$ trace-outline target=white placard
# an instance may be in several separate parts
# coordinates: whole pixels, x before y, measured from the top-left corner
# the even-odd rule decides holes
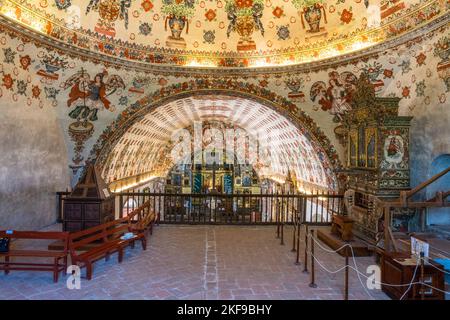
[[[414,237],[411,237],[411,254],[412,254],[419,257],[421,252],[424,252],[424,257],[428,257],[429,255],[429,244],[426,242],[418,239]]]

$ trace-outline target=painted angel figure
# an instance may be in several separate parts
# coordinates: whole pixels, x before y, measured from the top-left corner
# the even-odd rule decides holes
[[[342,115],[351,109],[351,105],[350,105],[352,94],[355,89],[356,77],[352,72],[344,72],[340,74],[335,71],[329,73],[328,87],[324,81],[318,81],[313,84],[311,88],[310,95],[312,101],[315,102],[317,98],[319,105],[320,103],[322,110],[327,111],[334,115],[334,119],[337,123],[342,119]]]
[[[65,89],[71,87],[67,104],[68,108],[76,104],[75,109],[70,112],[69,116],[74,119],[86,121],[95,121],[99,118],[97,116],[98,110],[104,108],[114,112],[114,108],[108,98],[108,97],[119,89],[124,89],[125,85],[121,77],[117,75],[113,75],[109,76],[106,70],[100,73],[96,74],[93,80],[90,79],[90,75],[83,69],[82,69],[64,82],[63,87]]]

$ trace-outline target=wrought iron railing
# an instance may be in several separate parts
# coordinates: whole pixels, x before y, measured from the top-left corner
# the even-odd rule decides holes
[[[125,216],[143,204],[149,202],[150,209],[157,214],[159,223],[182,224],[283,224],[300,223],[314,225],[331,225],[332,215],[337,214],[342,215],[344,211],[343,204],[343,195],[328,193],[306,194],[184,194],[162,193],[130,192],[116,193],[118,200],[119,217]]]

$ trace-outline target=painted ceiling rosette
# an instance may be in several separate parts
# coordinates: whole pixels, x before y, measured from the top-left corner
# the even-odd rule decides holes
[[[248,0],[42,0],[35,1],[22,0],[1,0],[0,18],[17,22],[21,26],[62,44],[67,48],[98,55],[116,62],[124,60],[147,65],[165,65],[189,67],[225,67],[229,68],[260,67],[277,67],[289,65],[301,65],[306,63],[342,57],[353,56],[358,53],[404,42],[414,35],[418,28],[426,28],[433,24],[444,24],[448,22],[449,6],[446,0]]]

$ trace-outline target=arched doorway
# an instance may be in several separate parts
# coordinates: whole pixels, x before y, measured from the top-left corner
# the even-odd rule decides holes
[[[103,177],[113,190],[119,186],[131,186],[156,177],[166,179],[173,167],[181,164],[171,158],[179,143],[188,141],[192,148],[181,159],[194,157],[196,144],[195,140],[200,134],[200,145],[214,146],[212,152],[232,145],[231,150],[234,155],[239,153],[238,148],[243,149],[244,159],[243,165],[248,165],[247,172],[254,170],[259,181],[269,181],[276,187],[270,189],[277,192],[302,193],[334,192],[338,187],[334,169],[340,166],[335,150],[314,122],[294,105],[267,91],[263,92],[259,89],[246,86],[244,90],[210,89],[206,85],[192,92],[189,87],[158,99],[148,96],[132,106],[110,126],[92,153]],[[251,191],[249,195],[228,204],[216,195],[214,201],[218,200],[227,208],[234,208],[235,203],[242,203],[242,208],[265,208],[275,211],[264,215],[270,220],[277,219],[278,207],[289,208],[299,207],[293,201],[285,199],[274,201],[270,199],[263,205]],[[220,205],[206,205],[201,201],[187,200],[182,197],[175,202],[175,215],[196,203],[204,207],[212,212]],[[330,212],[323,213],[327,200],[321,199],[321,203],[306,206],[323,211],[309,217],[320,217],[320,221],[329,221]],[[215,123],[222,127],[220,149],[216,144],[214,129],[210,123]],[[248,178],[242,175],[232,179],[232,184],[247,182]],[[194,198],[200,198],[203,192],[194,192],[192,184],[188,192],[195,193]],[[216,211],[208,217],[209,221],[216,221]],[[241,210],[250,216],[257,214],[250,210]],[[249,154],[256,154],[253,160],[249,162]],[[231,140],[227,139],[230,133],[224,129],[231,130]],[[243,139],[237,132],[243,130]],[[251,138],[256,140],[256,145],[250,142]],[[191,169],[200,169],[190,164]],[[209,131],[205,133],[205,123]],[[200,148],[200,154],[204,154],[204,150]],[[200,130],[195,132],[199,124]]]
[[[450,221],[450,207],[446,207],[442,208],[428,208],[427,224],[433,227],[437,227],[437,228],[445,226],[449,229]],[[450,184],[450,174],[448,173],[427,187],[426,192],[426,198],[428,199],[433,198],[436,194],[436,192],[443,191],[448,191]],[[434,159],[431,164],[429,178],[437,174],[450,167],[450,154],[442,154]]]

